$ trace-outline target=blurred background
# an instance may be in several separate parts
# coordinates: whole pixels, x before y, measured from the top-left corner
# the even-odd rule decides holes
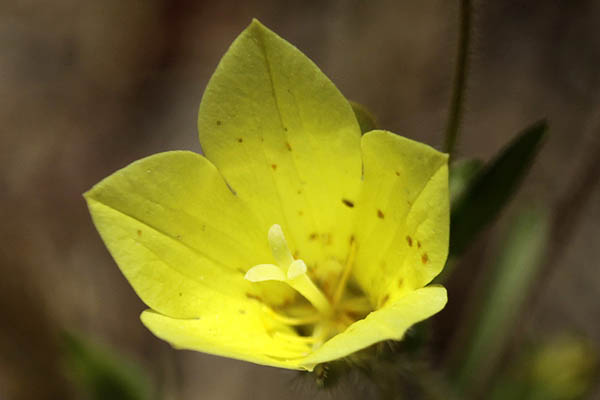
[[[105,249],[91,222],[81,194],[102,178],[136,159],[165,150],[186,149],[201,152],[196,133],[196,113],[206,83],[230,43],[255,17],[310,56],[348,98],[364,105],[375,115],[380,127],[441,148],[452,82],[458,32],[458,2],[438,0],[416,1],[379,0],[279,1],[106,0],[101,2],[12,0],[0,3],[0,268],[0,399],[69,399],[84,396],[68,360],[83,341],[96,349],[99,358],[111,352],[137,365],[149,379],[157,399],[217,399],[314,398],[309,384],[294,373],[201,354],[174,350],[151,335],[138,320],[144,306],[131,289]],[[434,364],[445,365],[452,354],[461,353],[460,335],[455,328],[485,295],[481,284],[498,255],[498,244],[510,234],[510,222],[523,206],[550,211],[550,234],[531,294],[519,306],[509,342],[538,344],[564,336],[593,349],[600,345],[600,245],[600,56],[600,1],[480,1],[475,2],[474,29],[465,113],[456,158],[489,159],[525,126],[546,117],[550,127],[548,139],[517,195],[492,226],[470,246],[448,283],[450,304],[436,319]],[[577,365],[595,360],[595,350],[584,350],[574,357]],[[585,398],[600,399],[600,386],[585,393]],[[569,361],[556,361],[556,365],[569,370]]]

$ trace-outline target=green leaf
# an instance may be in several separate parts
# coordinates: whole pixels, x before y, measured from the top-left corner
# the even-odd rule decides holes
[[[66,372],[89,398],[95,400],[146,400],[151,398],[151,389],[150,380],[140,367],[119,355],[115,354],[113,350],[93,342],[88,339],[76,334],[65,332],[63,342]]]
[[[549,222],[547,209],[538,206],[534,209],[526,210],[518,214],[509,231],[493,269],[488,275],[489,279],[486,283],[481,307],[474,311],[478,313],[470,319],[472,329],[467,335],[466,348],[461,349],[461,359],[457,363],[456,383],[458,388],[476,388],[483,384],[496,365],[506,345],[506,341],[514,327],[515,319],[538,272],[542,255],[547,243]]]
[[[351,105],[357,120],[360,127],[361,133],[364,134],[372,130],[377,129],[377,125],[376,120],[373,114],[360,104],[352,101],[350,101],[350,105]]]
[[[462,196],[471,183],[474,177],[480,172],[484,165],[483,161],[478,159],[466,159],[451,163],[449,174],[450,201],[452,206],[458,201],[460,201]]]
[[[539,121],[526,129],[520,134],[491,161],[485,167],[475,178],[457,202],[453,204],[451,216],[450,255],[455,257],[461,253],[481,230],[497,216],[517,189],[533,162],[541,146],[546,135],[547,125],[546,121]]]

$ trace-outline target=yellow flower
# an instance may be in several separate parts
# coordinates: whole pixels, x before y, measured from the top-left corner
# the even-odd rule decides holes
[[[103,180],[85,194],[95,225],[122,272],[150,310],[142,312],[141,320],[154,334],[175,346],[282,368],[311,370],[318,364],[346,356],[381,340],[399,340],[410,326],[440,311],[447,301],[445,288],[427,285],[442,269],[447,256],[449,223],[447,156],[429,147],[385,131],[372,131],[362,136],[350,104],[316,66],[298,50],[255,20],[233,43],[210,80],[200,106],[198,124],[201,145],[207,157],[183,151],[161,153],[139,160]]]

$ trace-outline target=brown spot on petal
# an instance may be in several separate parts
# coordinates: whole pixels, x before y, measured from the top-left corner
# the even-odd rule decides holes
[[[386,304],[389,299],[389,294],[386,294],[382,299],[380,305],[380,307],[382,307]]]
[[[292,151],[292,148],[289,142],[287,140],[285,143],[288,150],[288,151]]]
[[[343,204],[347,206],[348,207],[352,208],[354,207],[354,203],[351,201],[347,199],[342,199]]]
[[[353,243],[355,242],[355,236],[353,235],[351,235],[349,240],[351,245]]]
[[[411,237],[407,235],[406,238],[407,242],[410,247],[412,247],[413,243],[413,241]]]
[[[384,218],[384,214],[379,208],[377,211],[377,216],[382,219]]]
[[[318,234],[313,232],[313,233],[310,234],[309,237],[310,240],[315,240],[318,236]]]
[[[219,120],[217,120],[216,123],[217,126],[219,126],[223,123]]]
[[[420,248],[421,248],[421,244],[420,241],[417,240],[417,247]]]
[[[142,231],[141,230],[137,230],[137,234],[138,236],[142,236]]]
[[[402,278],[401,277],[398,281],[398,287],[401,288],[404,284],[404,279]]]
[[[286,133],[288,130],[288,129],[289,128],[285,127],[283,128]]]
[[[423,253],[421,259],[422,263],[424,264],[428,263],[429,259],[427,253]]]
[[[271,166],[273,170],[276,170],[277,169],[277,165],[276,164],[272,164]]]
[[[400,176],[400,173],[397,171],[395,171],[396,176]]]
[[[238,143],[242,143],[243,142],[243,138],[239,138],[237,139]]]

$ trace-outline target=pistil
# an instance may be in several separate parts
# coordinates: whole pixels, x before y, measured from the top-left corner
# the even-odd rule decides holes
[[[248,270],[245,276],[246,279],[252,282],[257,282],[273,280],[284,282],[297,291],[303,296],[323,315],[329,315],[333,311],[330,303],[323,293],[314,283],[307,274],[307,265],[300,259],[295,260],[290,251],[281,227],[276,224],[269,229],[268,238],[269,244],[276,264],[263,264],[257,265]]]
[[[268,240],[275,263],[255,265],[246,272],[245,279],[252,282],[273,281],[279,281],[288,285],[302,295],[313,307],[305,304],[288,307],[287,311],[292,311],[293,316],[279,314],[266,304],[263,311],[276,321],[289,326],[306,326],[302,329],[312,329],[310,336],[292,335],[278,331],[273,334],[298,346],[309,346],[315,349],[319,347],[332,336],[345,329],[354,322],[354,315],[367,315],[371,310],[370,302],[364,297],[343,297],[354,264],[357,246],[354,240],[351,241],[350,249],[331,301],[324,294],[310,278],[307,273],[307,266],[303,260],[293,258],[280,225],[275,224],[269,229]]]

